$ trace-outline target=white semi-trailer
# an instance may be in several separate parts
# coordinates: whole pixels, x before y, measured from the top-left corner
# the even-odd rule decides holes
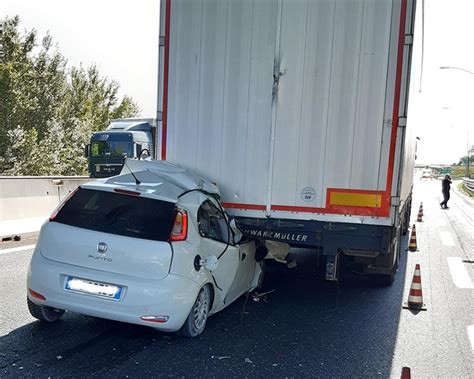
[[[415,0],[161,0],[161,8],[158,119],[160,134],[161,158],[187,167],[219,185],[224,206],[236,217],[245,233],[256,238],[277,240],[300,246],[313,247],[326,257],[326,279],[336,280],[340,260],[354,265],[362,272],[375,275],[384,283],[391,284],[398,265],[401,235],[408,227],[412,195],[415,137],[407,122],[408,88],[413,39]]]

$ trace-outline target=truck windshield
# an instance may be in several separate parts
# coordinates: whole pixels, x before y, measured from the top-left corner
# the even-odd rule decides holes
[[[116,157],[121,156],[125,154],[129,157],[133,157],[133,144],[129,141],[93,141],[91,145],[91,157],[111,156]]]

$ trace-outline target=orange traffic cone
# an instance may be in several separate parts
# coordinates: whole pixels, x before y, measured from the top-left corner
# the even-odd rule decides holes
[[[421,207],[420,207],[417,217],[417,222],[422,222],[423,220],[422,221],[423,211]]]
[[[421,280],[420,265],[416,263],[414,275],[412,281],[409,294],[408,301],[404,307],[406,309],[415,310],[413,311],[427,310],[423,303],[422,289]]]
[[[423,212],[423,204],[421,201],[420,205],[419,214],[420,212],[422,217],[424,215]]]
[[[408,250],[413,252],[416,251],[417,251],[416,232],[416,227],[414,223],[412,230],[411,237],[410,235],[410,240],[408,248]]]

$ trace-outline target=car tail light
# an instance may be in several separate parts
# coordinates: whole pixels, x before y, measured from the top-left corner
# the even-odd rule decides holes
[[[54,221],[60,211],[70,198],[78,191],[79,187],[77,187],[77,188],[68,194],[63,200],[54,210],[50,216],[49,219],[49,221]]]
[[[32,290],[33,289],[29,289],[29,292],[32,297],[39,300],[43,300],[43,301],[47,299],[42,295],[37,292]]]
[[[171,233],[170,237],[170,241],[182,241],[186,240],[187,234],[188,223],[188,219],[187,212],[182,210],[178,210],[176,213],[174,224]]]

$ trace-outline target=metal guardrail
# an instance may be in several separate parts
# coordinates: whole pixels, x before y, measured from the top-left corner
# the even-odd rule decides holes
[[[473,191],[474,193],[474,179],[469,179],[465,178],[464,180],[463,178],[463,185],[471,191]]]

